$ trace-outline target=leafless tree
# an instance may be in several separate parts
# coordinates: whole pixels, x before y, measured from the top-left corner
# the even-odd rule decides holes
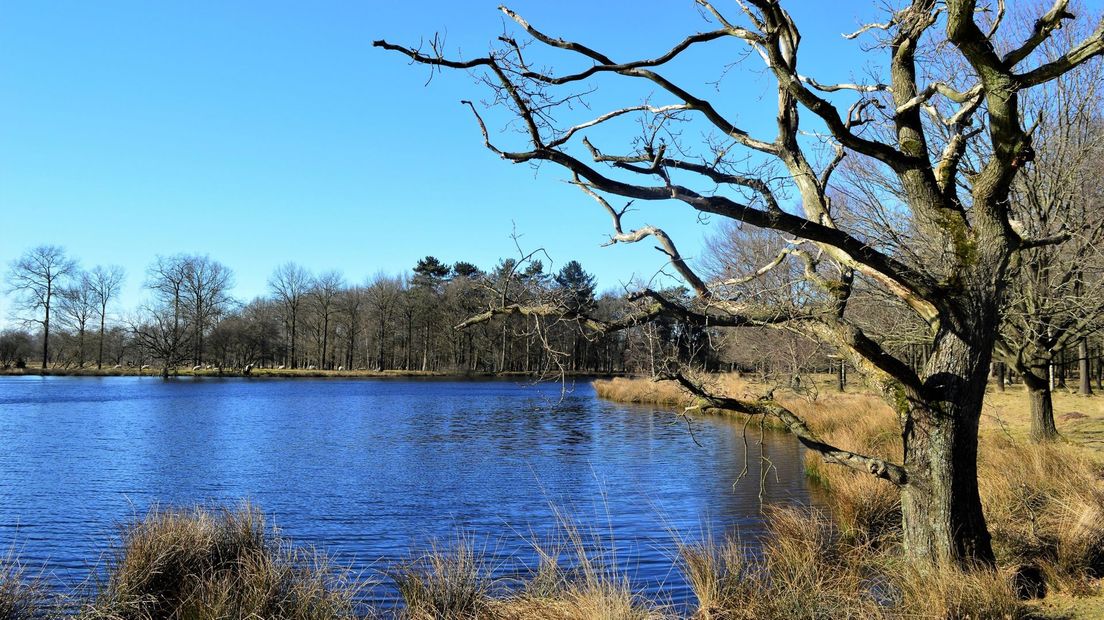
[[[226,310],[233,301],[230,292],[233,285],[233,277],[230,269],[207,256],[190,255],[181,257],[185,276],[184,289],[188,302],[190,321],[193,330],[192,339],[194,349],[193,362],[198,365],[203,362],[204,344],[205,333]]]
[[[131,331],[142,348],[161,362],[161,374],[164,379],[187,359],[194,331],[190,323],[190,309],[187,297],[187,290],[190,267],[190,258],[184,254],[168,257],[158,257],[147,271],[146,287],[152,292],[152,300],[141,308],[138,316],[131,321]]]
[[[375,315],[377,323],[376,334],[376,370],[387,370],[387,363],[385,359],[385,348],[387,340],[387,329],[401,300],[403,287],[401,279],[389,276],[381,272],[372,277],[367,286],[366,296],[368,305]]]
[[[21,312],[20,318],[26,323],[40,325],[42,329],[42,357],[41,368],[46,369],[48,365],[51,318],[51,312],[55,297],[66,282],[77,270],[77,263],[66,256],[64,249],[58,246],[42,245],[25,252],[21,257],[12,262],[9,270],[7,292],[16,294],[16,306]]]
[[[501,9],[528,40],[505,33],[490,54],[464,60],[446,57],[438,37],[422,50],[379,41],[374,44],[431,67],[470,70],[491,93],[489,112],[468,103],[487,148],[510,163],[555,163],[612,217],[612,244],[653,239],[697,297],[686,305],[647,288],[639,293],[639,310],[612,322],[576,316],[588,328],[605,333],[670,315],[690,324],[717,326],[786,326],[831,344],[880,386],[900,416],[904,462],[897,463],[827,445],[788,409],[773,399],[745,400],[716,396],[675,368],[670,376],[715,406],[756,415],[775,415],[809,448],[831,462],[874,474],[901,489],[904,548],[914,560],[966,566],[993,565],[994,557],[976,483],[978,426],[1011,261],[1021,251],[1065,240],[1021,235],[1011,223],[1010,195],[1015,176],[1034,159],[1032,137],[1021,121],[1020,94],[1067,74],[1104,51],[1104,23],[1052,61],[1034,53],[1071,15],[1067,0],[1056,0],[1010,47],[994,44],[1004,12],[982,12],[975,0],[912,0],[846,37],[876,37],[868,51],[884,57],[887,75],[856,83],[826,83],[799,70],[800,31],[780,0],[740,0],[730,15],[707,0],[696,1],[713,29],[688,36],[652,58],[621,60],[596,46],[545,33],[508,8]],[[624,224],[628,210],[610,204],[610,197],[683,203],[697,212],[776,231],[802,245],[785,258],[798,261],[817,301],[793,312],[747,303],[713,288],[688,265],[667,233],[651,225],[629,230]],[[747,80],[771,77],[777,93],[776,136],[763,139],[736,125],[720,103],[694,93],[699,87],[677,77],[676,59],[721,39],[745,44],[747,62],[764,62],[767,73],[746,73]],[[844,157],[853,157],[890,171],[900,191],[884,195],[884,213],[902,214],[930,250],[918,261],[841,220],[832,200],[833,174]],[[850,321],[847,308],[857,280],[895,297],[927,326],[929,356],[918,371]],[[652,99],[581,118],[592,80],[618,78],[647,83],[659,92]],[[510,304],[468,320],[464,326],[502,315],[564,316],[572,311],[562,307]],[[486,116],[520,132],[524,145],[506,147],[493,138]],[[541,52],[562,53],[585,63],[581,69],[561,73]],[[606,144],[628,118],[636,120],[640,133],[619,147]],[[929,59],[951,53],[961,60],[961,70],[949,75]],[[969,144],[983,143],[971,175],[961,167]],[[707,135],[700,144],[690,144],[690,135]],[[784,190],[793,193],[793,205],[784,204]],[[761,266],[744,266],[749,276]]]
[[[95,291],[93,278],[89,272],[79,271],[71,280],[70,284],[60,288],[59,304],[60,316],[64,325],[76,331],[77,337],[77,362],[79,368],[84,366],[86,354],[86,338],[88,325],[95,318],[98,308],[98,302]]]
[[[289,367],[296,368],[298,361],[296,353],[297,332],[304,298],[313,279],[309,272],[302,267],[292,262],[288,262],[278,267],[269,279],[269,287],[279,300],[283,306],[286,331],[288,353],[286,362]]]
[[[0,332],[0,367],[6,369],[14,365],[19,366],[25,363],[27,358],[32,354],[34,349],[31,335],[26,331],[19,329],[5,329]]]
[[[116,266],[105,267],[97,266],[89,272],[91,288],[97,305],[97,312],[99,320],[99,333],[97,357],[97,369],[102,368],[103,362],[108,308],[111,303],[119,294],[125,277],[125,273],[122,267]]]
[[[314,329],[318,346],[318,367],[323,369],[331,365],[328,358],[331,332],[334,326],[334,320],[338,307],[338,298],[345,285],[344,279],[340,272],[333,269],[320,274],[312,283],[306,294],[313,315]]]
[[[339,319],[345,342],[344,365],[347,369],[354,369],[356,362],[356,343],[363,327],[364,312],[367,304],[367,295],[364,286],[354,285],[343,289],[338,298]]]

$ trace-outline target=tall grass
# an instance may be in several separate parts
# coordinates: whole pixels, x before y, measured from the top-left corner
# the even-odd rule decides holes
[[[0,556],[0,620],[24,620],[44,617],[50,608],[49,598],[41,583],[36,579],[29,577],[12,552],[8,552],[5,556]]]
[[[389,572],[405,605],[402,617],[411,620],[420,620],[477,618],[486,614],[489,605],[492,582],[482,556],[477,554],[473,546],[461,538],[452,548],[442,548],[434,544],[426,554],[400,564]]]
[[[1089,580],[1104,576],[1104,468],[1084,450],[1064,444],[1029,445],[1014,443],[1005,438],[993,437],[982,443],[979,481],[986,513],[998,552],[1006,563],[1034,566],[1044,571],[1051,584],[1074,592],[1086,590]]]
[[[107,567],[107,574],[93,601],[83,608],[80,616],[91,619],[116,620],[146,619],[283,618],[290,620],[326,620],[355,617],[353,601],[360,586],[345,571],[334,568],[322,555],[292,546],[268,525],[260,511],[246,504],[235,510],[200,508],[189,510],[153,511],[142,520],[127,527]]]
[[[562,539],[551,543],[534,543],[534,550],[539,562],[531,574],[511,588],[491,578],[492,568],[468,541],[460,540],[448,547],[433,545],[427,553],[402,564],[390,574],[405,604],[400,616],[404,620],[462,620],[477,619],[500,620],[661,620],[669,616],[666,611],[649,603],[633,591],[628,579],[601,550],[604,542],[597,533],[584,531],[561,514],[557,513]]]
[[[915,571],[887,549],[878,549],[850,537],[835,528],[828,518],[813,510],[794,508],[773,508],[766,512],[769,533],[758,556],[731,539],[719,545],[710,542],[682,547],[680,554],[683,569],[699,601],[697,620],[767,620],[797,618],[865,619],[916,618],[953,619],[1026,618],[1029,610],[1017,598],[1009,576],[998,573],[963,573],[952,570],[930,573]]]
[[[586,531],[569,517],[558,510],[554,510],[561,534],[560,539],[551,543],[534,543],[534,549],[540,560],[539,565],[522,590],[504,601],[498,609],[503,620],[536,620],[546,618],[553,620],[656,620],[669,617],[668,611],[645,600],[633,590],[627,576],[617,566],[613,540],[595,530]]]
[[[876,565],[881,578],[892,584],[901,613],[917,614],[915,617],[1015,617],[1019,608],[1007,599],[1017,581],[1024,590],[1041,593],[1048,588],[1077,594],[1097,594],[1095,580],[1104,576],[1104,467],[1091,451],[1071,443],[1036,446],[991,431],[982,437],[979,450],[979,486],[998,561],[1004,569],[998,573],[913,574],[907,567],[897,566],[893,555],[899,555],[900,492],[889,483],[849,469],[827,464],[814,453],[805,453],[805,472],[827,490],[826,498],[838,536],[856,549],[866,550],[857,556],[850,551],[840,558],[864,557],[864,563]],[[862,393],[825,393],[814,399],[783,393],[778,397],[829,443],[854,451],[901,461],[900,429],[894,412],[878,397]],[[766,566],[747,567],[736,562],[739,558],[728,542],[716,548],[691,550],[684,562],[706,610],[726,589],[719,577],[701,577],[702,563],[713,565],[719,575],[735,572],[784,600],[790,580],[771,576],[770,562],[789,539],[814,549],[816,546],[807,534],[791,528],[774,531],[767,541]],[[645,379],[622,379],[595,383],[600,397],[647,403],[653,395],[685,407],[691,400],[684,394],[680,402],[674,393],[680,391],[672,384],[661,387]],[[740,397],[756,390],[738,379],[713,379],[721,394]],[[1046,582],[1042,591],[1022,582],[1022,576],[1040,572]],[[983,598],[971,597],[971,593],[984,593]]]

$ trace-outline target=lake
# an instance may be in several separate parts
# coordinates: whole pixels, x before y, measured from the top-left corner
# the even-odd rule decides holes
[[[667,410],[599,401],[589,383],[535,385],[510,381],[303,379],[185,379],[169,381],[146,377],[0,377],[0,553],[12,548],[32,570],[45,566],[59,587],[72,587],[86,579],[124,523],[155,505],[235,504],[245,498],[262,508],[292,541],[324,550],[340,562],[368,575],[436,541],[471,540],[500,574],[520,572],[535,562],[530,542],[557,535],[557,513],[568,515],[597,547],[611,553],[635,586],[653,598],[681,604],[690,594],[673,561],[675,533],[688,539],[733,532],[750,542],[762,533],[761,504],[811,502],[801,463],[801,449],[792,437],[759,431],[716,416],[686,421]],[[381,602],[393,600],[394,592],[385,584],[370,593]]]

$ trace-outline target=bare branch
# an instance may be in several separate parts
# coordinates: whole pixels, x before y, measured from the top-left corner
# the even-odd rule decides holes
[[[546,146],[553,148],[568,142],[573,135],[582,130],[595,126],[622,115],[634,112],[649,112],[655,114],[665,114],[671,112],[691,109],[685,103],[660,107],[645,105],[626,107],[602,115],[590,121],[576,125],[566,130],[561,137],[549,142]]]
[[[883,23],[869,23],[864,25],[857,30],[850,33],[843,33],[841,36],[846,39],[852,40],[871,30],[880,30],[887,31],[895,25],[897,18],[895,16]]]
[[[844,83],[834,84],[823,84],[808,76],[802,75],[797,75],[798,79],[803,82],[822,92],[837,92],[843,90],[850,90],[862,93],[891,91],[891,86],[882,83],[870,84]]]
[[[829,444],[820,439],[807,425],[804,421],[790,410],[769,397],[755,401],[723,397],[710,394],[680,371],[676,370],[665,373],[664,377],[675,381],[693,395],[703,400],[705,409],[720,409],[755,416],[771,416],[781,421],[794,436],[807,448],[817,453],[828,462],[871,474],[900,486],[905,485],[909,479],[904,467],[886,460],[845,450]]]
[[[1013,68],[1032,53],[1035,49],[1049,38],[1052,32],[1061,27],[1061,22],[1065,19],[1071,19],[1075,16],[1066,10],[1070,0],[1055,0],[1054,4],[1045,14],[1035,21],[1030,36],[1022,45],[1006,54],[1001,60],[1006,67]],[[1000,8],[1003,14],[1003,2]]]
[[[1061,76],[1091,59],[1104,54],[1104,19],[1103,17],[1094,32],[1083,41],[1053,61],[1044,64],[1026,73],[1015,76],[1021,88],[1042,84]]]
[[[611,237],[610,244],[617,243],[634,243],[650,236],[659,241],[661,245],[659,249],[669,257],[673,266],[699,297],[709,298],[713,295],[706,284],[690,267],[679,252],[670,237],[663,230],[653,226],[647,226],[625,233],[622,229],[621,221],[624,211],[617,211],[601,196],[584,183],[576,175],[573,183],[599,203],[610,215],[613,221],[615,232]]]

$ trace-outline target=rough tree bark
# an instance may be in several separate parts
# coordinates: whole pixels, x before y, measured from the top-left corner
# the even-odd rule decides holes
[[[1021,373],[1029,396],[1030,408],[1030,425],[1029,438],[1035,442],[1043,442],[1058,439],[1058,434],[1055,422],[1051,387],[1047,367],[1024,368]]]

